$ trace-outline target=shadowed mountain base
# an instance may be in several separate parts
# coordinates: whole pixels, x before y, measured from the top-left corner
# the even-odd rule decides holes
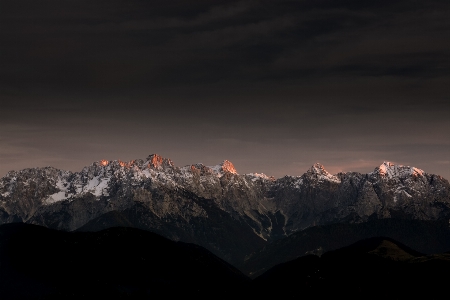
[[[392,239],[378,237],[360,241],[347,247],[325,253],[321,256],[308,255],[276,266],[252,281],[235,268],[202,247],[191,244],[172,241],[153,233],[133,228],[112,228],[95,233],[57,231],[33,225],[14,223],[0,226],[0,287],[1,299],[153,299],[183,297],[202,299],[229,299],[237,296],[266,299],[270,298],[339,297],[350,298],[375,297],[400,298],[421,295],[434,298],[446,291],[449,278],[450,253],[423,255]]]
[[[44,299],[93,298],[136,299],[153,297],[159,295],[169,296],[186,295],[201,297],[219,289],[224,291],[222,295],[226,296],[248,280],[241,272],[200,246],[172,241],[153,233],[133,228],[112,228],[94,233],[71,233],[52,230],[37,226],[15,223],[0,226],[0,290],[2,299]]]
[[[389,299],[398,298],[424,296],[435,298],[446,293],[449,276],[448,272],[450,268],[450,254],[446,253],[438,255],[425,256],[391,239],[378,237],[360,241],[350,246],[326,253],[320,257],[313,255],[308,255],[274,267],[256,279],[252,283],[252,289],[257,296],[290,298],[303,297],[342,297],[346,299],[372,297],[385,297]]]
[[[426,254],[441,253],[450,249],[450,229],[447,221],[429,221],[413,220],[381,219],[358,224],[336,224],[312,227],[293,234],[286,238],[271,243],[262,248],[258,251],[251,254],[240,268],[246,274],[254,278],[262,274],[270,268],[279,264],[310,254],[318,255],[350,245],[360,240],[382,236],[393,239],[421,252]]]

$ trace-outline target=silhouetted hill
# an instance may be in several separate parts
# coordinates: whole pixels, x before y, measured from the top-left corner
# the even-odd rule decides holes
[[[308,255],[277,265],[251,282],[238,270],[202,247],[191,244],[171,241],[157,234],[134,228],[112,228],[98,232],[66,232],[53,230],[38,226],[19,223],[0,225],[0,299],[153,299],[181,297],[203,299],[229,299],[233,297],[272,298],[311,298],[336,297],[353,298],[370,297],[401,298],[421,295],[434,298],[446,291],[450,261],[450,253],[424,255],[391,238],[376,237],[359,241],[349,246],[325,253],[321,256]]]
[[[336,224],[312,227],[293,234],[286,238],[278,240],[267,245],[258,251],[248,257],[241,269],[245,273],[253,277],[260,275],[272,267],[281,263],[293,260],[299,257],[309,254],[313,254],[320,255],[326,252],[344,247],[363,239],[382,236],[393,239],[402,243],[413,249],[425,254],[442,253],[450,249],[450,230],[448,222],[442,221],[403,220],[395,219],[381,219],[357,224]]]
[[[388,238],[377,237],[360,241],[350,246],[326,253],[321,256],[309,255],[276,266],[254,280],[252,288],[258,296],[287,298],[298,297],[310,297],[359,298],[366,297],[373,298],[382,297],[390,299],[397,298],[425,296],[429,298],[435,298],[446,292],[449,278],[450,255],[446,254],[424,256],[402,244]]]
[[[254,234],[253,230],[245,226],[243,222],[235,219],[231,215],[216,207],[211,202],[204,199],[199,199],[194,195],[189,195],[189,198],[198,202],[208,214],[209,218],[198,218],[194,217],[190,218],[188,224],[182,217],[174,215],[163,218],[158,217],[144,206],[137,204],[131,208],[120,211],[110,211],[90,221],[75,231],[82,232],[93,232],[112,227],[131,227],[150,231],[169,238],[173,240],[179,240],[204,247],[219,257],[232,264],[236,265],[242,262],[245,256],[263,246],[267,242]],[[207,243],[206,240],[210,241],[214,239],[215,243]],[[179,227],[180,222],[185,224]]]
[[[52,230],[38,226],[15,223],[0,226],[0,283],[1,299],[24,299],[104,298],[125,299],[146,298],[162,295],[169,297],[179,295],[205,297],[214,291],[223,289],[221,296],[225,296],[248,280],[241,272],[200,246],[179,242],[175,242],[153,233],[133,228],[113,228],[93,233],[80,232],[72,233]]]
[[[115,227],[130,227],[137,228],[133,221],[129,220],[124,214],[123,212],[116,211],[112,211],[101,215],[101,216],[90,221],[75,231],[84,232],[94,232],[103,230],[108,228]]]
[[[414,250],[399,242],[387,237],[373,237],[371,238],[365,239],[348,246],[332,251],[325,253],[323,257],[337,256],[344,257],[352,257],[369,254],[380,257],[396,261],[407,261],[417,257],[426,255]]]

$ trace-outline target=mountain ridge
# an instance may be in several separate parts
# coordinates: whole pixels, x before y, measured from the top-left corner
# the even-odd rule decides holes
[[[399,298],[423,296],[435,298],[446,292],[446,283],[449,277],[450,256],[446,253],[431,255],[424,255],[391,238],[378,236],[360,240],[347,246],[327,252],[320,256],[310,254],[274,266],[252,281],[257,296],[266,297],[293,298],[300,294],[305,297],[341,297],[349,299],[359,299],[363,296],[390,298]]]
[[[282,238],[311,226],[338,223],[360,223],[375,219],[391,218],[425,220],[445,220],[450,218],[450,186],[447,180],[438,175],[429,174],[419,169],[385,162],[370,173],[349,172],[330,175],[321,164],[315,164],[302,176],[285,176],[277,179],[261,174],[254,173],[239,175],[231,162],[225,160],[220,164],[210,167],[200,164],[177,167],[171,160],[153,153],[145,159],[138,159],[127,162],[99,160],[84,168],[79,172],[65,171],[50,167],[34,168],[8,172],[7,176],[0,179],[0,223],[23,222],[69,231],[77,230],[108,213],[117,212],[116,216],[125,216],[122,221],[130,221],[139,228],[154,231],[171,239],[197,243],[230,262],[242,261],[244,257],[268,242]],[[96,225],[109,223],[112,218],[108,217]]]
[[[443,220],[438,221],[408,220],[392,219],[379,219],[361,223],[351,224],[342,223],[316,226],[292,234],[286,238],[277,240],[270,243],[246,257],[244,262],[239,268],[252,278],[257,277],[272,267],[307,255],[313,255],[320,256],[324,253],[346,247],[361,240],[372,238],[381,237],[392,239],[409,247],[421,253],[428,255],[435,253],[443,253],[450,249],[450,228],[448,222]]]

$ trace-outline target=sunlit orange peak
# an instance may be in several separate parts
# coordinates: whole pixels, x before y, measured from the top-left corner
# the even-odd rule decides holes
[[[106,160],[102,160],[101,159],[100,164],[104,166],[108,165],[109,162]]]
[[[148,166],[150,168],[157,168],[163,164],[164,160],[164,158],[157,154],[151,154],[147,159],[149,163]]]
[[[224,160],[221,165],[222,165],[222,169],[223,171],[235,174],[237,174],[237,172],[234,166],[230,161],[226,160]]]
[[[120,161],[119,160],[119,164],[121,167],[125,167],[126,166],[126,162]]]

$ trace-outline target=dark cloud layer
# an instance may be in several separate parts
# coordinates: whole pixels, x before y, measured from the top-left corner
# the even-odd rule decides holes
[[[370,171],[384,160],[416,166],[450,179],[450,99],[448,91],[450,72],[450,25],[448,1],[137,1],[118,1],[2,0],[0,8],[0,175],[12,169],[46,165],[75,170],[95,160],[140,158],[155,152],[173,159],[177,165],[200,162],[213,165],[226,158],[233,161],[240,172],[264,172],[270,175],[301,174],[316,161],[322,162],[329,171]]]

